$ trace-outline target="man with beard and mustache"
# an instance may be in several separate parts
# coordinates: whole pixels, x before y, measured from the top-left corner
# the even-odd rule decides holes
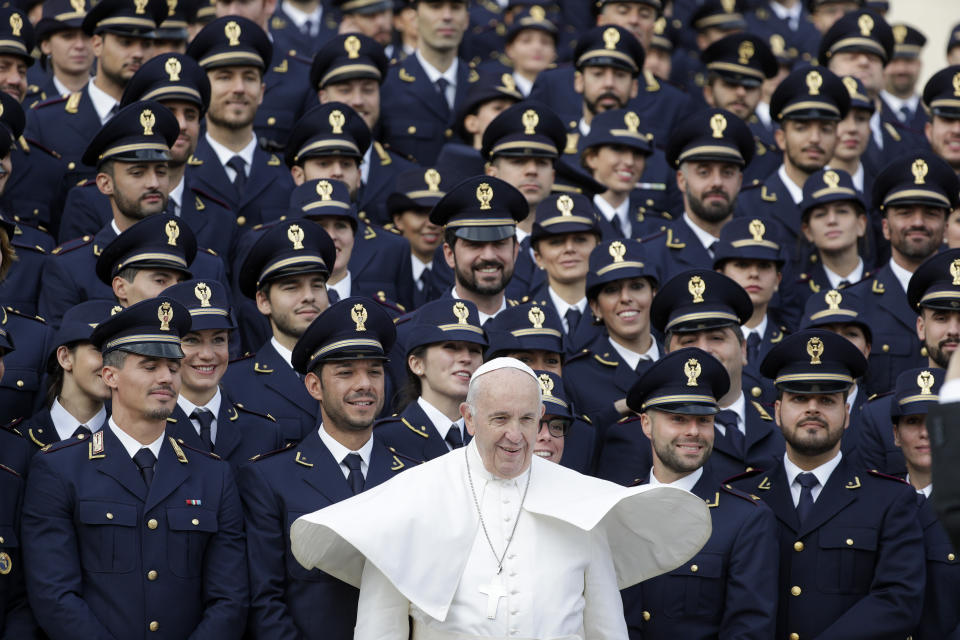
[[[712,533],[703,548],[682,567],[670,573],[647,580],[622,592],[627,629],[648,639],[725,637],[729,634],[760,640],[774,637],[777,584],[777,527],[773,512],[755,497],[732,488],[712,472],[709,460],[714,440],[714,417],[719,411],[718,400],[726,394],[730,379],[720,361],[699,348],[684,348],[670,353],[652,365],[630,389],[626,403],[640,415],[640,426],[651,443],[653,465],[648,474],[636,482],[653,487],[670,486],[686,490],[705,500],[710,507]],[[697,598],[682,597],[696,590]]]
[[[300,516],[328,506],[381,484],[411,465],[412,460],[389,449],[373,431],[374,421],[384,404],[384,363],[397,335],[392,321],[378,303],[363,297],[349,297],[334,304],[308,326],[293,348],[292,360],[297,373],[305,378],[298,384],[320,408],[316,418],[298,446],[259,456],[240,470],[239,485],[245,509],[251,588],[250,634],[258,639],[350,640],[357,620],[358,589],[316,569],[303,569],[292,555],[289,526]]]
[[[95,134],[83,155],[82,162],[96,169],[96,184],[101,193],[108,196],[113,217],[94,235],[87,235],[60,245],[46,263],[41,280],[39,307],[47,320],[56,328],[66,310],[83,301],[90,299],[115,300],[115,293],[108,282],[98,278],[96,265],[106,247],[123,232],[148,217],[165,212],[168,200],[170,147],[178,140],[179,128],[176,116],[160,103],[150,100],[128,104]],[[181,268],[197,277],[208,278],[229,284],[223,261],[217,256],[206,251],[194,251],[197,257],[186,261]],[[187,225],[182,225],[177,231],[189,236],[195,248],[196,242]],[[150,239],[168,241],[166,235]]]
[[[136,638],[152,631],[173,637],[237,638],[246,621],[248,594],[242,507],[229,465],[210,454],[170,438],[167,428],[181,385],[181,339],[191,327],[191,315],[182,305],[169,297],[147,299],[120,312],[96,327],[90,340],[103,356],[102,379],[111,392],[112,416],[91,435],[81,434],[48,447],[33,457],[23,508],[22,532],[28,592],[35,607],[46,612],[39,622],[50,639],[85,637]]]
[[[690,117],[671,134],[666,155],[668,161],[676,170],[676,183],[683,196],[684,206],[683,215],[659,225],[663,235],[655,240],[659,247],[658,256],[662,277],[667,279],[680,272],[691,269],[712,269],[715,256],[713,252],[723,226],[733,218],[735,206],[743,183],[743,168],[750,163],[756,149],[753,136],[744,121],[728,111],[713,108],[700,111]]]
[[[925,134],[933,151],[950,164],[954,171],[960,174],[960,109],[957,105],[953,81],[960,75],[960,65],[953,65],[940,70],[924,86],[923,101],[930,114],[930,120],[925,126]]]
[[[787,337],[770,352],[760,367],[763,374],[773,380],[778,392],[774,415],[786,441],[786,454],[774,467],[749,473],[731,484],[762,499],[773,511],[779,523],[779,578],[776,634],[766,637],[789,638],[842,638],[852,640],[907,637],[913,631],[922,609],[925,572],[923,538],[918,522],[916,492],[903,481],[860,466],[841,453],[841,439],[848,424],[846,401],[850,385],[865,372],[868,363],[856,346],[840,335],[820,330],[805,330]]]
[[[282,222],[272,227],[261,236],[246,255],[239,272],[239,286],[242,294],[254,301],[259,312],[269,320],[271,337],[251,355],[232,363],[223,380],[224,387],[232,397],[241,399],[246,406],[260,413],[267,413],[276,419],[284,442],[298,442],[314,429],[318,408],[316,399],[312,398],[293,368],[291,355],[295,345],[306,329],[329,305],[326,282],[336,260],[336,247],[328,234],[316,223],[302,218]]]
[[[960,250],[952,249],[935,255],[923,263],[914,273],[910,280],[907,294],[910,308],[916,310],[916,334],[927,356],[925,363],[921,358],[913,366],[924,366],[934,369],[946,369],[952,355],[960,344],[960,310],[954,304],[960,291],[960,285],[956,285],[951,270],[960,258]],[[906,472],[904,457],[889,428],[889,419],[892,395],[880,395],[866,404],[861,417],[862,424],[859,449],[859,455],[864,465],[892,475],[901,475]],[[871,374],[875,371],[871,363]],[[898,368],[894,377],[902,370]]]
[[[267,34],[253,21],[237,15],[220,17],[208,24],[191,43],[187,52],[206,71],[210,86],[210,99],[205,120],[206,132],[197,144],[195,154],[188,162],[188,173],[192,183],[224,202],[235,213],[237,226],[253,225],[282,216],[286,210],[292,183],[278,156],[263,149],[259,135],[255,130],[255,120],[266,91],[265,76],[270,65],[273,48]]]
[[[918,336],[917,307],[908,301],[909,285],[913,273],[929,258],[941,249],[947,214],[960,205],[960,179],[945,161],[930,152],[917,152],[893,161],[876,177],[872,199],[883,215],[882,223],[884,236],[890,243],[892,258],[869,278],[854,286],[851,291],[862,298],[874,311],[868,316],[875,345],[870,357],[870,373],[866,386],[867,394],[883,393],[893,388],[898,372],[923,365],[926,359],[921,350],[922,335]]]
[[[771,97],[770,112],[780,127],[775,133],[776,144],[783,153],[783,161],[779,168],[764,179],[745,188],[738,204],[738,212],[748,216],[758,215],[777,220],[786,232],[785,245],[798,247],[788,258],[793,267],[804,265],[811,248],[803,244],[799,236],[801,215],[799,205],[803,198],[803,186],[809,177],[824,167],[833,156],[837,142],[837,123],[847,115],[850,107],[850,95],[840,78],[832,72],[822,67],[806,67],[795,70],[783,80]]]
[[[168,14],[167,4],[162,0],[148,0],[145,6],[133,0],[104,0],[91,9],[82,20],[82,31],[91,38],[97,72],[81,90],[65,96],[59,96],[35,105],[27,124],[26,136],[35,140],[39,144],[58,153],[65,170],[62,187],[66,189],[83,179],[92,177],[92,173],[80,160],[92,133],[108,122],[117,112],[124,89],[134,74],[152,55],[152,42],[150,35]],[[46,183],[43,188],[48,191],[59,186]]]
[[[893,57],[884,70],[885,80],[885,88],[880,91],[880,99],[883,106],[881,116],[883,120],[891,122],[895,120],[918,133],[922,132],[929,119],[927,114],[921,106],[921,97],[916,91],[922,68],[921,54],[928,39],[918,30],[905,24],[897,24],[892,26],[894,41]]]
[[[168,167],[169,196],[166,211],[180,218],[192,229],[200,246],[214,251],[228,262],[232,254],[238,232],[233,213],[221,202],[194,185],[192,175],[186,176],[186,167],[200,139],[200,122],[209,103],[210,86],[204,71],[193,59],[181,54],[166,54],[150,60],[135,74],[128,84],[121,101],[121,107],[143,99],[161,98],[159,102],[169,109],[176,117],[180,128],[179,136],[171,148]],[[109,199],[96,188],[96,180],[90,180],[68,192],[66,207],[71,215],[61,223],[60,236],[64,240],[95,233],[113,217]]]

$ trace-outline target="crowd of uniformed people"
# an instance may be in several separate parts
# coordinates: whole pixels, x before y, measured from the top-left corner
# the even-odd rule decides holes
[[[960,336],[960,24],[950,34],[945,66],[920,85],[925,36],[911,25],[887,23],[885,0],[99,0],[17,0],[0,10],[0,423],[0,639],[351,638],[359,591],[292,558],[289,532],[292,521],[471,442],[459,410],[471,375],[485,359],[512,355],[538,371],[546,410],[532,454],[620,484],[673,484],[703,497],[713,518],[711,540],[688,564],[622,592],[631,638],[797,640],[960,639],[960,560],[931,506],[931,453],[925,422]]]

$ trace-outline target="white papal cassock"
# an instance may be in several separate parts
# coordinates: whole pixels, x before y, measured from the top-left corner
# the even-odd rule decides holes
[[[407,615],[413,616],[416,640],[483,638],[580,638],[599,640],[627,638],[619,590],[671,570],[687,561],[706,543],[712,529],[706,503],[690,493],[670,487],[624,487],[582,475],[534,456],[528,493],[499,575],[496,560],[480,524],[467,476],[467,458],[486,527],[498,557],[503,552],[517,517],[527,476],[505,481],[486,472],[474,442],[465,447],[408,471],[367,492],[298,519],[291,528],[293,554],[305,568],[318,568],[361,589],[355,639],[370,640],[407,639]]]

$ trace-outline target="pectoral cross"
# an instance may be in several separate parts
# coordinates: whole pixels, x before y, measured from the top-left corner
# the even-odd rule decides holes
[[[501,582],[499,576],[495,576],[488,585],[480,585],[479,592],[484,595],[488,596],[487,613],[487,618],[492,620],[496,619],[499,602],[500,599],[507,596],[507,591]]]

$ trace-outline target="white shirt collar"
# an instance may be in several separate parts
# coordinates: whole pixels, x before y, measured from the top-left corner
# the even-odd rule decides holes
[[[770,113],[770,104],[762,101],[757,104],[754,112],[758,119],[763,123],[765,127],[770,127],[772,123],[772,119]]]
[[[271,344],[284,361],[292,368],[292,351],[286,348],[280,344],[276,337],[271,337]]]
[[[183,197],[185,189],[185,178],[182,177],[179,183],[175,187],[171,189],[168,195],[169,199],[173,201],[176,205],[176,209],[178,213],[181,211],[183,203]]]
[[[644,353],[637,353],[621,345],[611,338],[608,338],[608,341],[614,349],[626,363],[630,368],[635,370],[641,360],[647,360],[654,362],[658,360],[660,355],[656,340],[651,335],[651,347]]]
[[[824,264],[823,268],[832,289],[837,289],[841,281],[845,280],[850,284],[854,284],[863,279],[864,263],[862,259],[858,257],[858,266],[847,276],[842,276],[834,272]]]
[[[587,299],[585,296],[579,301],[572,305],[568,303],[558,296],[551,287],[548,286],[548,294],[553,305],[560,317],[562,323],[566,331],[570,331],[566,321],[565,315],[569,309],[576,308],[583,315],[587,305]]]
[[[848,411],[849,411],[855,406],[858,393],[859,389],[859,385],[855,384],[850,388],[850,391],[848,393],[846,402]]]
[[[142,444],[121,429],[111,416],[107,422],[110,428],[120,441],[122,445],[132,460],[140,449],[145,447],[151,450],[155,457],[159,457],[160,450],[164,439],[165,433],[161,434],[156,440],[146,445]]]
[[[358,451],[352,451],[337,441],[326,431],[321,423],[318,430],[320,438],[340,466],[346,478],[349,473],[349,468],[344,464],[344,460],[347,455],[351,453],[356,453],[360,455],[361,459],[361,473],[366,477],[371,458],[373,445],[373,438],[372,433],[364,445]]]
[[[118,226],[115,219],[111,219],[110,226],[111,224],[111,228],[115,234],[115,235],[119,236],[121,232],[121,231]]]
[[[818,496],[820,491],[824,488],[832,473],[840,463],[842,458],[842,453],[838,451],[835,457],[829,461],[810,471],[815,475],[819,483],[818,486],[812,489],[812,496],[815,501]],[[798,475],[804,471],[791,461],[786,453],[783,457],[786,476],[789,485],[794,498],[794,503],[797,504],[802,487],[796,481]]]
[[[424,270],[432,268],[432,263],[426,263],[422,262],[415,255],[411,253],[411,260],[413,280],[416,283],[420,286],[420,278],[424,271]]]
[[[253,134],[249,143],[242,149],[238,152],[234,152],[218,142],[211,137],[208,130],[205,134],[205,138],[212,148],[231,181],[232,181],[236,174],[232,168],[227,166],[227,162],[235,155],[239,155],[245,161],[245,170],[248,177],[252,167],[254,153],[257,145],[257,136]]]
[[[578,128],[582,136],[586,136],[590,134],[591,126],[581,117],[578,123]]]
[[[516,236],[516,240],[518,244],[522,243],[525,239],[531,235],[530,233],[516,226],[515,232]]]
[[[109,118],[110,111],[115,107],[119,105],[118,101],[98,87],[95,83],[93,76],[88,83],[88,93],[102,125],[106,123]]]
[[[362,158],[359,169],[360,169],[361,179],[362,184],[365,185],[368,183],[370,170],[372,153],[373,149],[373,144],[371,143],[368,147]]]
[[[851,176],[852,181],[856,189],[862,193],[864,192],[865,172],[864,167],[862,162],[860,162],[857,169]]]
[[[211,426],[211,440],[216,443],[216,436],[217,418],[221,406],[222,396],[219,387],[210,401],[201,407],[199,407],[186,398],[181,394],[178,396],[177,403],[190,420],[199,436],[200,430],[199,423],[195,423],[191,416],[196,409],[205,409],[211,412],[213,417],[213,422]]]
[[[417,401],[418,404],[436,429],[445,440],[448,433],[454,424],[456,424],[461,433],[461,437],[463,440],[463,424],[462,417],[456,420],[452,420],[446,416],[437,408],[420,396]]]
[[[495,316],[506,308],[506,297],[502,295],[500,308],[494,314],[490,315],[478,310],[479,320],[481,326],[489,319]],[[460,295],[457,290],[457,285],[455,284],[451,291],[451,296],[455,299],[466,299],[465,297]]]
[[[778,170],[778,175],[786,188],[794,203],[799,205],[803,198],[803,191],[802,187],[795,184],[789,177],[786,171],[784,164],[782,164]]]
[[[765,333],[768,323],[769,316],[765,314],[760,324],[756,327],[751,329],[745,325],[741,325],[741,329],[744,339],[748,339],[751,333],[757,333],[760,338],[762,339]]]
[[[515,72],[511,75],[514,79],[517,90],[519,91],[524,98],[528,97],[534,84],[519,73]]]
[[[618,218],[617,226],[622,228],[625,222],[628,228],[633,228],[629,218],[629,198],[625,199],[618,207],[614,207],[610,204],[598,193],[593,199],[594,204],[607,221],[614,223],[614,218]]]
[[[57,398],[55,399],[50,409],[50,416],[60,440],[66,440],[72,437],[75,430],[82,424],[86,426],[92,433],[98,431],[103,424],[107,416],[105,407],[101,407],[100,411],[86,423],[82,423],[78,420],[64,408]]]
[[[340,281],[335,284],[327,283],[327,288],[335,290],[341,300],[351,296],[352,286],[352,278],[349,269],[345,276]]]
[[[791,8],[786,7],[778,2],[773,1],[769,3],[769,7],[778,18],[789,22],[789,28],[793,30],[797,29],[799,20],[802,14],[802,3],[798,2]]]
[[[900,115],[900,110],[903,106],[907,106],[913,114],[916,112],[919,106],[920,96],[917,94],[913,94],[905,100],[894,95],[885,90],[881,90],[881,98],[891,107],[894,116],[899,119]]]
[[[436,81],[442,77],[447,80],[449,86],[456,90],[457,82],[459,60],[455,57],[453,62],[445,72],[438,70],[423,57],[421,51],[417,48],[415,55],[419,63],[425,72],[431,84],[435,85]]]
[[[737,428],[746,436],[746,431],[745,427],[746,421],[746,399],[744,394],[740,394],[734,402],[729,407],[722,407],[723,410],[727,410],[736,414],[737,420]],[[715,421],[715,427],[722,435],[726,436],[726,426]]]
[[[314,28],[319,28],[323,14],[322,7],[322,3],[312,12],[308,14],[302,11],[290,3],[285,2],[280,5],[281,9],[295,26],[300,30],[308,19],[312,20],[314,25],[318,25]]]
[[[883,150],[883,134],[880,110],[878,109],[871,115],[870,122],[870,126],[873,137],[878,149]]]
[[[914,272],[909,271],[898,265],[892,257],[890,258],[889,263],[892,272],[900,284],[904,292],[906,292],[908,288],[909,282]]]
[[[684,212],[682,218],[686,225],[691,229],[705,249],[709,251],[711,246],[715,241],[719,241],[719,238],[714,236],[701,228],[693,221],[687,212]]]
[[[687,475],[671,483],[661,483],[656,477],[651,467],[648,485],[652,487],[663,486],[669,486],[685,490],[692,493],[692,490],[703,474],[703,467],[699,467],[694,471]]]
[[[923,495],[927,498],[930,498],[932,491],[932,482],[921,489],[915,491],[918,493]],[[908,472],[905,478],[905,482],[910,483],[910,477]]]
[[[73,92],[57,78],[56,75],[52,75],[53,83],[57,91],[60,96],[65,97]]]

